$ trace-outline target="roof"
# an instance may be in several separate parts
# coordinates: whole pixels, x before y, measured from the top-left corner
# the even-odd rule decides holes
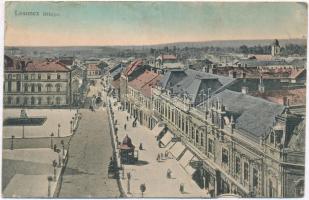
[[[246,67],[245,66],[250,68],[250,67],[254,68],[255,67],[272,66],[276,66],[289,65],[289,63],[288,63],[283,60],[264,60],[248,59],[241,59],[237,61],[236,62],[235,64],[241,63],[242,67]]]
[[[236,129],[240,130],[240,133],[251,136],[259,137],[262,136],[269,131],[273,124],[275,120],[275,116],[282,114],[286,107],[279,104],[270,102],[261,98],[254,97],[246,94],[226,89],[212,96],[208,101],[213,102],[219,100],[223,101],[223,105],[225,106],[225,110],[233,115],[235,122]],[[205,108],[201,104],[198,108],[202,110]]]
[[[118,67],[120,68],[117,68],[110,73],[111,77],[115,78],[116,76],[120,75],[121,71],[122,73],[123,68],[122,67]]]
[[[167,68],[171,69],[182,68],[184,67],[184,64],[182,63],[176,62],[178,63],[163,63],[163,68]]]
[[[60,62],[66,65],[70,65],[68,66],[73,65],[74,61],[74,57],[61,57],[59,60]]]
[[[165,88],[169,88],[173,94],[181,97],[188,96],[193,104],[195,105],[202,102],[210,90],[210,93],[214,92],[220,88],[234,81],[234,79],[229,77],[220,76],[203,72],[197,71],[190,69],[185,70],[181,70],[169,71],[163,78],[161,82],[161,86]]]
[[[132,74],[132,73],[135,69],[143,64],[142,60],[136,60],[132,62],[127,66],[127,67],[124,72],[125,75],[128,76],[131,74]]]
[[[152,71],[147,71],[147,70],[134,79],[128,82],[128,85],[133,88],[140,91],[146,96],[151,96],[151,89],[162,77],[161,75],[156,73]]]
[[[168,55],[164,54],[166,55],[163,54],[159,56],[155,59],[160,60],[164,60],[162,61],[167,60],[175,60],[178,58],[174,55]]]
[[[5,56],[5,71],[10,71],[10,72],[14,71],[19,72],[17,71],[28,72],[67,72],[71,70],[64,64],[59,61],[53,60],[40,60],[22,59],[18,59],[12,58],[8,56]]]
[[[271,61],[273,58],[273,56],[271,55],[255,54],[251,55],[248,56],[252,59],[255,59],[259,61]]]

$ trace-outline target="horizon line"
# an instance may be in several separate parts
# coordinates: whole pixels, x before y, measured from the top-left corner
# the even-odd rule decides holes
[[[221,39],[216,40],[212,40],[196,41],[182,41],[174,42],[162,43],[152,44],[128,45],[122,45],[118,44],[112,45],[103,45],[105,44],[97,45],[53,45],[50,46],[46,45],[32,45],[34,46],[28,45],[29,46],[23,45],[20,46],[16,45],[4,45],[4,47],[148,47],[152,46],[169,45],[183,43],[198,43],[215,42],[234,41],[252,41],[271,40],[276,40],[274,39],[281,40],[307,40],[307,35],[305,38],[301,37],[295,38],[267,38],[261,39],[263,38],[257,39],[227,39],[219,40]]]

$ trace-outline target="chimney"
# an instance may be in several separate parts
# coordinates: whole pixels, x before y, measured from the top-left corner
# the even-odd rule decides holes
[[[248,94],[248,87],[243,86],[241,89],[241,93],[244,94]]]
[[[233,134],[235,128],[235,124],[233,115],[231,115],[231,123],[230,121],[231,134]]]

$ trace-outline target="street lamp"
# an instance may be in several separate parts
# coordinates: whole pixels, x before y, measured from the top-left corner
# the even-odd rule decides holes
[[[65,141],[61,140],[62,149],[63,157],[64,155],[64,142]]]
[[[11,150],[15,149],[13,147],[13,141],[15,137],[13,134],[11,137]]]
[[[60,136],[60,129],[61,125],[62,124],[58,123],[58,139]]]
[[[49,176],[47,177],[48,181],[48,197],[52,196],[51,195],[51,181],[53,180],[52,176]]]
[[[130,185],[131,173],[129,172],[127,173],[128,185],[128,192],[126,193],[130,194]]]
[[[73,121],[71,119],[70,124],[70,131],[72,135],[73,126],[72,128],[73,124]]]
[[[50,134],[51,140],[50,146],[52,150],[53,148],[53,139],[54,133],[52,133]]]
[[[56,160],[53,160],[52,165],[54,169],[53,180],[56,181],[56,170],[57,164]]]

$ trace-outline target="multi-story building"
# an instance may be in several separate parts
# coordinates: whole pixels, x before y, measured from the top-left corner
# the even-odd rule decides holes
[[[139,120],[140,124],[141,124],[151,129],[157,124],[158,120],[154,116],[153,112],[152,95],[152,89],[159,81],[162,77],[161,75],[152,71],[145,71],[134,79],[128,82],[127,105],[128,112],[135,118]]]
[[[6,55],[4,61],[4,106],[7,107],[65,107],[71,105],[71,100],[72,96],[71,91],[71,70],[62,63],[58,61],[52,60],[38,61],[19,59],[14,59]]]
[[[202,188],[207,189],[212,196],[228,193],[234,193],[242,196],[271,197],[302,197],[304,189],[304,136],[305,132],[304,127],[305,121],[304,116],[291,112],[288,106],[284,106],[228,89],[233,82],[226,82],[216,90],[212,90],[205,101],[196,106],[192,97],[184,96],[185,91],[193,85],[188,82],[189,73],[180,82],[167,76],[163,78],[162,85],[154,90],[154,96],[155,112],[161,116],[161,120],[165,123],[170,132],[196,157],[195,171],[192,176]],[[175,92],[175,86],[180,88]],[[181,155],[176,159],[181,160]]]
[[[213,197],[228,193],[233,193],[245,197],[300,197],[304,195],[305,118],[304,112],[299,112],[299,106],[293,110],[289,104],[282,105],[249,95],[246,87],[239,86],[240,82],[246,83],[246,81],[189,70],[174,70],[167,72],[158,84],[154,84],[155,88],[151,90],[150,98],[144,98],[140,82],[148,82],[140,80],[142,77],[128,81],[126,93],[128,104],[128,111],[144,124],[144,117],[138,112],[150,110],[153,117],[160,125],[165,124],[163,131],[157,134],[161,145],[171,152],[185,170],[192,174],[192,178]]]

